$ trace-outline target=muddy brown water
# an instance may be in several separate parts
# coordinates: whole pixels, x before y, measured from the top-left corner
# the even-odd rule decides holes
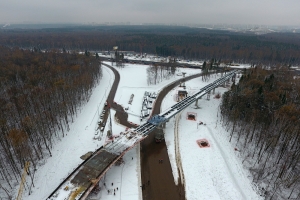
[[[146,189],[142,190],[143,196],[143,200],[185,200],[185,195],[184,186],[179,178],[178,185],[175,184],[171,166],[169,158],[165,141],[159,143],[155,143],[154,138],[156,130],[155,129],[141,144],[141,167],[142,183],[145,184],[145,188]],[[157,98],[154,106],[152,115],[159,114],[162,101],[166,95],[182,81],[181,79],[168,86],[162,90],[159,94]],[[195,78],[200,77],[200,73],[192,76],[185,78],[185,81]],[[159,163],[159,159],[163,159],[163,163]],[[148,181],[151,183],[148,186]]]

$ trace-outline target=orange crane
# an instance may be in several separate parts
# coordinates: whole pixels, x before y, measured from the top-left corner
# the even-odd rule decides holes
[[[16,199],[16,200],[20,200],[22,199],[23,189],[24,191],[24,186],[27,174],[29,174],[29,170],[28,172],[30,164],[30,163],[31,162],[27,161],[26,160],[25,165],[21,178],[20,189],[19,187],[18,195]]]

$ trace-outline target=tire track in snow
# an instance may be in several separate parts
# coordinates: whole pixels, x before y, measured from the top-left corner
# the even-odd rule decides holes
[[[181,181],[182,184],[185,188],[185,182],[183,170],[182,165],[180,152],[179,141],[178,131],[179,127],[178,128],[179,120],[181,117],[182,112],[181,112],[176,116],[175,125],[174,138],[175,142],[175,157],[179,174]]]
[[[224,153],[224,152],[221,146],[216,138],[215,138],[213,133],[211,129],[207,126],[205,126],[208,130],[210,134],[211,135],[214,142],[215,142],[216,146],[222,157],[226,165],[227,169],[227,170],[229,173],[237,190],[239,191],[243,198],[243,199],[247,199],[247,197],[244,192],[241,188],[238,181],[234,175],[233,171],[232,171],[230,166],[226,159],[227,157]]]

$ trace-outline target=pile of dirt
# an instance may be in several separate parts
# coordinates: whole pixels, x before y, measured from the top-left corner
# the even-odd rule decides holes
[[[197,140],[197,144],[198,144],[200,148],[206,148],[210,147],[210,146],[209,142],[205,139],[199,139],[201,140]]]

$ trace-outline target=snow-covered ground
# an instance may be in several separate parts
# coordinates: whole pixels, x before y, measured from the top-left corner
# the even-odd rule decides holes
[[[141,185],[140,170],[140,154],[139,156],[140,150],[139,145],[138,145],[132,149],[125,154],[123,158],[123,163],[118,166],[113,166],[99,182],[100,191],[96,194],[92,194],[88,197],[92,200],[98,200],[102,199],[107,200],[113,199],[130,200],[138,200],[142,199],[142,194],[139,186]]]
[[[129,54],[125,54],[124,58],[126,59],[133,60],[142,61],[161,62],[169,62],[169,60],[167,57],[157,56],[149,54],[145,54],[144,57],[137,53],[133,54],[131,53],[127,53]],[[187,64],[195,66],[202,66],[204,62],[204,60],[194,60],[186,59],[188,60],[182,59],[178,59],[177,57],[176,62],[182,64]],[[241,69],[245,68],[249,68],[252,66],[249,64],[245,64],[235,63],[231,63],[234,64],[230,67],[237,68],[241,68]],[[99,56],[103,57],[112,58],[114,57],[114,53],[110,53],[112,54],[110,55],[106,53],[99,53]],[[84,52],[81,52],[81,54],[84,54]],[[228,65],[223,64],[226,66]]]
[[[249,64],[235,64],[230,67],[238,69],[250,68],[252,66]]]
[[[177,68],[176,75],[167,80],[163,80],[163,81],[155,85],[147,85],[147,79],[146,70],[148,66],[144,65],[134,64],[125,64],[124,68],[116,68],[121,76],[118,89],[115,97],[115,101],[119,104],[123,106],[124,108],[128,108],[128,121],[132,122],[136,124],[140,124],[140,115],[142,107],[143,98],[145,91],[158,93],[163,87],[176,80],[182,78],[182,72],[186,72],[186,77],[195,74],[200,73],[200,70],[187,68]],[[129,105],[129,101],[131,94],[135,94],[133,100]],[[110,65],[112,62],[103,62]],[[144,123],[145,121],[141,122]]]
[[[167,123],[165,132],[166,142],[173,172],[175,183],[179,177],[177,167],[182,168],[183,172],[186,192],[186,199],[191,200],[198,199],[263,199],[256,192],[255,186],[251,184],[250,174],[242,167],[242,162],[239,158],[238,152],[234,150],[233,144],[229,142],[229,134],[218,122],[218,109],[221,99],[215,99],[212,94],[210,100],[206,100],[206,94],[198,103],[199,109],[193,104],[184,110],[178,118],[178,132],[174,129],[174,125],[177,119],[174,117]],[[199,78],[186,82],[187,89],[190,95],[219,77],[214,76],[209,82],[204,82]],[[175,103],[174,96],[177,90],[175,87],[167,96],[164,100],[162,106],[162,111],[168,108]],[[210,145],[210,148],[200,148],[196,141],[200,139],[207,139]],[[187,112],[195,114],[197,121],[187,120]],[[220,87],[215,92],[224,93],[228,89]],[[180,153],[174,151],[177,144]],[[176,144],[174,138],[177,133],[178,140]],[[199,122],[202,122],[207,125],[199,125]]]
[[[71,125],[69,130],[64,138],[54,141],[54,146],[52,150],[52,156],[40,162],[34,177],[35,186],[32,190],[31,196],[26,189],[23,195],[23,200],[42,199],[46,199],[55,188],[83,161],[79,157],[90,151],[93,151],[101,146],[106,142],[106,138],[104,134],[108,129],[108,122],[103,133],[95,134],[96,132],[98,117],[101,112],[114,80],[114,73],[108,68],[103,65],[103,77],[98,86],[94,88],[93,93],[88,103],[81,108],[79,114]],[[140,123],[139,120],[140,109],[142,105],[143,95],[145,91],[153,91],[157,92],[162,88],[177,79],[181,78],[181,76],[175,76],[156,85],[147,86],[146,72],[147,66],[143,65],[126,64],[125,68],[116,68],[119,72],[121,77],[118,90],[116,94],[115,101],[125,107],[129,107],[129,112],[138,115],[129,115],[129,121]],[[139,148],[135,147],[124,156],[125,165],[121,167],[123,171],[122,176],[118,176],[120,167],[113,167],[107,174],[105,179],[109,182],[115,182],[115,186],[119,185],[119,193],[116,192],[116,195],[122,193],[122,199],[139,199],[139,186],[138,182],[139,178],[139,155],[138,157]],[[118,124],[113,119],[112,122],[113,135],[117,135],[126,129],[123,126]],[[180,69],[177,73],[184,71],[191,75],[199,72],[197,70],[187,69],[184,70]],[[127,104],[131,94],[135,94],[132,105]],[[100,194],[101,198],[106,195],[111,195],[103,190]],[[128,186],[128,180],[135,186]],[[18,186],[16,184],[15,193],[17,195]],[[113,110],[111,116],[115,116]]]
[[[198,102],[202,109],[195,109],[191,106],[184,110],[178,122],[179,151],[184,175],[187,199],[197,199],[201,198],[208,199],[259,199],[252,188],[246,172],[243,168],[232,146],[228,143],[227,134],[223,128],[217,123],[217,110],[220,100],[210,98],[210,101],[202,100]],[[52,156],[40,163],[35,175],[35,185],[30,196],[25,191],[23,196],[25,200],[38,199],[45,199],[60,183],[75,168],[83,161],[79,157],[90,151],[94,151],[106,142],[106,137],[102,133],[95,135],[99,113],[101,113],[104,103],[114,79],[114,75],[108,68],[103,66],[103,77],[100,83],[94,90],[89,102],[83,107],[71,126],[67,136],[55,142],[52,152]],[[141,200],[140,176],[139,147],[135,147],[123,156],[124,163],[119,166],[113,166],[99,183],[101,190],[97,195],[90,196],[93,199],[109,199],[116,198],[124,200]],[[129,106],[129,121],[140,124],[139,116],[144,93],[146,91],[158,93],[164,87],[175,80],[183,77],[177,75],[156,85],[148,85],[146,75],[147,66],[143,65],[126,64],[124,68],[116,68],[119,72],[121,77],[118,89],[114,100],[125,108]],[[174,129],[174,118],[167,125],[166,140],[174,174],[174,180],[178,177],[175,154]],[[202,82],[199,78],[186,83],[188,91],[193,93],[210,82]],[[197,112],[197,121],[202,120],[206,125],[197,126],[196,122],[186,120],[186,112]],[[175,104],[173,96],[176,88],[169,93],[163,103],[163,110]],[[200,149],[195,140],[206,138],[210,143],[210,148]],[[117,135],[126,128],[112,120],[113,135]],[[196,69],[179,68],[176,75],[186,71],[186,76],[200,72]],[[131,94],[135,94],[132,103],[128,104]],[[108,126],[105,127],[104,134],[108,130]],[[223,93],[225,89],[218,90]],[[113,110],[111,116],[115,116]],[[115,188],[115,196],[113,190]]]
[[[168,58],[167,57],[157,56],[149,54],[148,54],[144,56],[140,56],[140,54],[136,54],[138,53],[134,54],[128,54],[124,56],[125,59],[134,60],[150,61],[155,62],[168,62]],[[203,62],[204,61],[189,60],[177,59],[177,62],[182,64],[186,64],[197,65],[202,66]],[[115,55],[111,54],[111,55],[99,53],[99,56],[104,57],[111,58]],[[82,54],[85,52],[81,52]]]
[[[60,183],[65,178],[83,161],[79,158],[89,151],[93,151],[103,145],[104,139],[103,141],[93,140],[97,123],[98,112],[101,112],[102,107],[103,107],[112,84],[114,80],[114,75],[108,68],[103,66],[103,77],[98,86],[95,87],[89,101],[81,109],[78,115],[74,121],[70,126],[70,129],[64,138],[54,141],[52,152],[52,157],[48,157],[47,159],[40,162],[34,177],[34,182],[35,186],[32,190],[32,194],[28,196],[28,191],[25,191],[23,195],[23,200],[39,200],[46,199],[51,193]],[[16,194],[19,187],[17,185],[16,190]]]

